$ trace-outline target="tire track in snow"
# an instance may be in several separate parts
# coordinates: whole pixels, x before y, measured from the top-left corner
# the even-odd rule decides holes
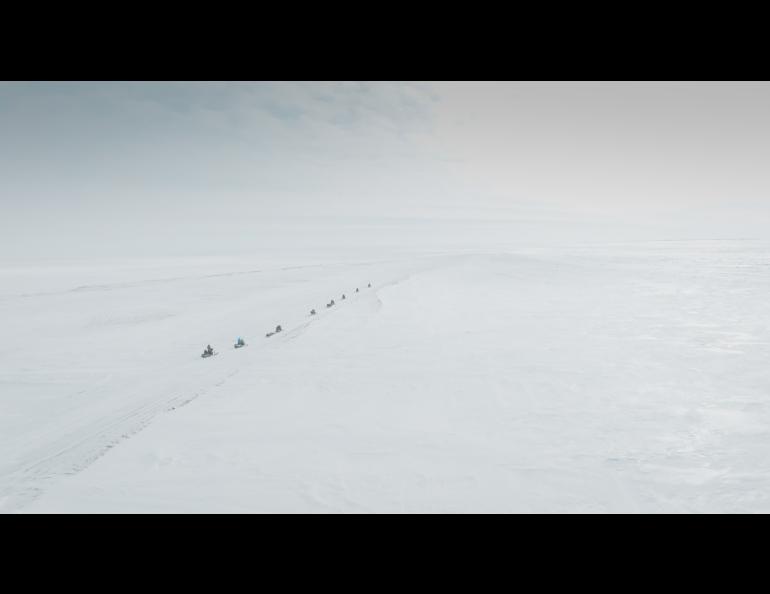
[[[308,319],[304,319],[261,345],[252,345],[240,352],[248,353],[249,359],[230,364],[229,372],[206,388],[197,388],[180,394],[178,389],[173,390],[176,394],[170,398],[163,396],[130,408],[123,407],[94,421],[84,421],[69,427],[77,434],[58,437],[34,454],[25,456],[14,465],[14,469],[0,477],[0,513],[16,512],[22,509],[45,492],[47,486],[65,477],[77,474],[108,453],[112,448],[146,428],[157,415],[173,411],[222,386],[229,378],[238,373],[240,367],[252,360],[251,353],[267,348],[275,348],[288,341],[300,338],[313,323],[345,310],[345,305],[366,299],[374,298],[377,304],[375,312],[383,305],[378,294],[379,290],[397,284],[423,271],[419,270],[399,275],[389,282],[365,288],[344,300]],[[257,273],[262,271],[206,275],[205,278]],[[186,368],[201,364],[197,361],[177,370],[177,375],[185,373]],[[159,279],[145,282],[167,282],[183,279]],[[428,268],[436,267],[434,262]],[[220,352],[220,357],[226,353]]]

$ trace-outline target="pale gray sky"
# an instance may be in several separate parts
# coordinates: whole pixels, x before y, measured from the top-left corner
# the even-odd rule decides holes
[[[134,251],[138,242],[152,250],[184,253],[207,242],[225,242],[248,251],[251,237],[289,234],[301,229],[301,240],[311,243],[312,230],[357,228],[357,241],[365,241],[373,224],[397,225],[397,220],[446,219],[456,236],[459,221],[498,220],[509,225],[497,234],[519,238],[581,240],[602,238],[767,237],[770,226],[770,173],[770,85],[763,83],[0,83],[0,246],[5,256]]]

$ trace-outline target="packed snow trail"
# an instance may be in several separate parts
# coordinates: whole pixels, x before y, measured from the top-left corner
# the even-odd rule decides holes
[[[710,253],[698,245],[693,250],[652,249],[506,255],[478,255],[436,259],[391,275],[371,275],[386,282],[312,319],[293,324],[257,357],[243,358],[234,375],[173,415],[161,415],[145,430],[75,476],[52,485],[24,511],[275,512],[651,512],[770,511],[770,412],[769,329],[770,250],[720,249]]]
[[[70,306],[81,319],[66,341],[57,341],[70,352],[44,351],[48,328],[40,331],[42,353],[24,353],[25,342],[8,341],[21,346],[17,371],[0,373],[0,382],[7,384],[2,403],[5,421],[0,464],[0,513],[21,509],[62,478],[78,473],[125,439],[147,426],[158,414],[177,409],[217,387],[236,374],[241,366],[264,350],[279,348],[282,341],[294,339],[312,322],[337,313],[338,307],[307,320],[307,305],[319,302],[319,294],[338,293],[343,277],[353,269],[374,267],[384,278],[403,266],[381,262],[343,266],[288,267],[272,271],[255,271],[162,279],[162,284],[154,281],[109,284],[94,287],[95,291],[65,291],[36,293],[37,309],[66,316],[66,308],[59,307],[63,299],[71,302]],[[73,400],[71,406],[56,412],[32,411],[23,400],[9,400],[17,392],[23,399],[23,385],[37,383],[36,370],[25,366],[48,354],[55,360],[67,355],[76,360],[74,366],[86,376],[82,388],[71,394],[55,393],[56,388],[67,389],[67,382],[50,382],[56,407]],[[160,328],[179,315],[159,316],[116,313],[115,302],[130,311],[157,307],[152,298],[168,298],[169,292],[184,291],[183,300],[189,299],[191,278],[197,285],[193,289],[207,295],[213,289],[222,296],[228,290],[217,285],[239,281],[235,306],[224,299],[196,304],[184,321],[180,318],[171,330]],[[254,309],[260,310],[260,319],[286,320],[284,332],[270,339],[260,338],[259,322],[249,321]],[[232,328],[231,337],[250,327],[251,345],[246,349],[235,349],[224,339],[223,328]],[[138,325],[151,327],[146,340],[126,339],[125,330],[134,331]],[[12,310],[13,305],[29,311],[28,295],[21,295],[0,305]],[[194,351],[209,340],[214,344],[217,356],[203,359]],[[85,334],[94,329],[122,330],[92,342]],[[127,344],[138,352],[117,354],[103,345]],[[94,324],[92,315],[101,322],[100,307],[120,323]],[[90,373],[85,359],[108,366],[105,372]],[[265,276],[278,284],[275,294],[265,296]],[[15,417],[25,417],[29,425],[14,425]],[[135,299],[136,290],[146,291],[146,297]],[[6,358],[7,369],[13,370],[13,357]],[[142,351],[148,343],[152,348],[152,357]],[[66,370],[50,373],[66,379]],[[211,312],[218,307],[227,307],[226,312]],[[120,302],[113,296],[128,292]],[[197,316],[212,318],[207,324]],[[301,289],[293,287],[299,278]],[[88,306],[96,302],[95,312]],[[169,290],[160,293],[159,285]],[[95,295],[110,295],[99,300]],[[307,277],[309,268],[315,276]]]

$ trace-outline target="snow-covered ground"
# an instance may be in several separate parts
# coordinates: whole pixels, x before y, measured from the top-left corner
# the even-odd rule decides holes
[[[0,280],[0,512],[770,512],[770,244],[740,241],[634,243],[469,253],[410,254],[260,261],[256,259],[1,267]],[[208,342],[220,353],[207,361],[198,357]],[[231,345],[240,334],[250,346],[236,351]],[[264,338],[279,323],[283,333]]]

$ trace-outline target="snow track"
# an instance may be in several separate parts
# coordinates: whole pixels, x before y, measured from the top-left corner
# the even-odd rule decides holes
[[[214,389],[223,386],[227,380],[237,374],[241,366],[255,364],[264,350],[280,348],[283,343],[300,338],[310,325],[339,314],[348,306],[374,293],[374,288],[363,290],[308,319],[292,315],[293,324],[271,338],[252,338],[247,348],[238,350],[218,345],[218,357],[202,360],[190,351],[188,361],[174,366],[173,373],[177,379],[170,382],[168,372],[160,379],[155,372],[150,380],[132,379],[129,385],[117,387],[109,382],[79,391],[78,397],[95,390],[106,392],[110,389],[110,406],[87,406],[75,414],[71,414],[37,430],[7,447],[0,465],[0,512],[10,512],[24,508],[60,479],[80,472],[122,442],[148,426],[157,415],[175,411]],[[85,286],[59,293],[38,293],[33,296],[43,298],[104,290],[110,292],[191,280],[185,277],[140,282]],[[206,280],[226,280],[265,272],[260,269],[238,273],[212,274],[194,278]],[[315,269],[323,270],[323,265],[286,267],[279,270],[293,272]],[[153,395],[149,397],[136,396],[144,393]],[[22,300],[34,295],[21,295]]]

